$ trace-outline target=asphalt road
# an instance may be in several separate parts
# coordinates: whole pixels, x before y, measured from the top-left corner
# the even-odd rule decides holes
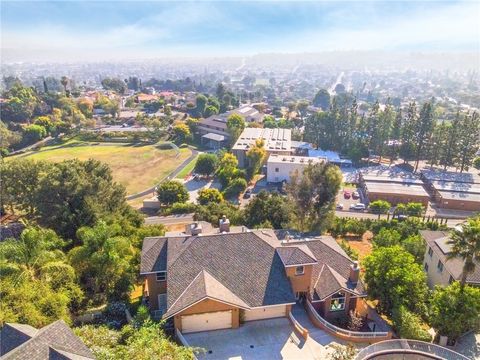
[[[194,221],[193,214],[180,214],[182,215],[159,216],[154,216],[145,218],[145,224],[148,225],[160,224],[169,225],[179,224],[190,223]],[[345,211],[336,211],[336,216],[344,218],[347,217],[351,218],[364,219],[378,219],[378,215],[370,213],[365,212]],[[464,219],[449,219],[447,223],[449,227],[453,227],[465,221]],[[388,217],[385,215],[380,215],[381,219],[385,219]]]

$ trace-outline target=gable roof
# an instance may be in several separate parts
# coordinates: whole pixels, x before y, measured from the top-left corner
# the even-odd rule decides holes
[[[289,266],[305,264],[311,264],[316,263],[316,260],[311,253],[307,246],[286,246],[277,248],[277,252],[279,255],[282,261],[285,266]]]
[[[247,304],[230,290],[227,288],[205,270],[203,269],[171,306],[165,316],[167,318],[172,316],[179,312],[204,299],[207,298],[230,304],[243,308],[248,308]]]
[[[333,293],[340,290],[346,290],[358,296],[365,296],[366,292],[362,282],[360,280],[354,285],[348,280],[350,275],[350,268],[353,262],[335,240],[330,236],[323,236],[305,243],[316,257],[318,264],[313,266],[312,277],[312,282],[310,288],[312,299],[314,301],[321,300]]]
[[[1,360],[20,359],[36,360],[55,359],[94,359],[92,352],[88,348],[73,332],[63,320],[59,320],[38,330],[35,333],[31,338],[2,355]],[[3,333],[4,329],[2,329],[2,342],[3,340]],[[58,356],[60,350],[62,356]],[[34,334],[30,328],[31,333]]]
[[[456,281],[460,279],[463,271],[464,261],[460,258],[456,258],[448,259],[448,253],[445,253],[440,245],[446,243],[450,238],[450,233],[447,231],[441,231],[421,230],[420,233],[428,245],[435,253],[446,269]],[[476,264],[475,271],[467,275],[467,283],[480,283],[480,263],[478,260],[474,260]]]
[[[3,327],[0,332],[0,356],[5,354],[27,341],[34,336],[38,331],[38,330],[28,325],[22,324],[10,323],[6,323]]]

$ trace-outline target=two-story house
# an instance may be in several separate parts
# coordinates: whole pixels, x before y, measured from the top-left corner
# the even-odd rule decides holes
[[[357,299],[367,295],[359,278],[359,268],[357,263],[352,261],[331,236],[324,236],[310,239],[302,238],[294,239],[285,232],[270,230],[249,230],[243,227],[231,230],[227,219],[222,219],[219,230],[198,224],[188,226],[186,232],[164,237],[151,237],[144,240],[141,258],[141,272],[145,280],[145,293],[150,309],[166,319],[173,318],[175,328],[185,333],[226,328],[237,328],[242,322],[288,316],[293,304],[300,299],[307,301],[326,319],[346,317],[350,309],[355,309]]]
[[[454,281],[458,281],[461,279],[464,263],[462,259],[458,258],[447,259],[452,247],[447,243],[450,238],[449,232],[443,231],[434,231],[424,230],[420,232],[426,244],[426,250],[424,256],[424,269],[427,274],[427,281],[430,288],[434,288],[435,285],[447,286]],[[480,286],[480,263],[475,260],[477,265],[475,271],[467,275],[467,284],[476,286]]]

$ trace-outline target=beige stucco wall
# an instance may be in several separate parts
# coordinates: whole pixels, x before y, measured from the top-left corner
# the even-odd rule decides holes
[[[145,277],[145,290],[148,294],[149,298],[149,305],[151,310],[158,310],[158,295],[161,294],[166,293],[167,289],[167,281],[158,282],[156,279],[156,274],[146,274]]]
[[[441,272],[437,269],[437,265],[439,260],[438,254],[434,250],[432,256],[428,255],[429,247],[428,243],[426,249],[424,256],[423,268],[427,275],[427,281],[429,288],[433,289],[435,285],[439,285],[448,286],[449,284],[449,280],[451,275],[448,271],[444,263],[443,271]],[[428,272],[425,268],[425,263],[428,264]]]
[[[292,286],[293,293],[300,292],[308,292],[310,287],[313,268],[313,265],[304,265],[304,275],[295,275],[295,266],[291,267],[286,267],[285,270],[288,277]]]

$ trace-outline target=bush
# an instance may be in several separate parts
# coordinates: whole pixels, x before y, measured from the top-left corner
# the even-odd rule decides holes
[[[480,170],[480,157],[476,157],[473,162],[473,166],[475,169]]]
[[[234,178],[225,189],[224,192],[225,197],[235,197],[239,195],[240,193],[246,189],[248,184],[246,180],[242,178]]]
[[[193,213],[197,210],[197,205],[192,203],[175,203],[170,206],[170,207],[160,210],[160,213],[165,216],[175,214],[184,214]]]
[[[215,172],[217,168],[218,163],[218,159],[216,155],[214,154],[200,154],[196,162],[195,166],[194,171],[199,174],[209,176]]]
[[[425,207],[422,205],[424,204],[411,202],[406,204],[406,211],[407,215],[412,216],[422,216],[425,211]]]
[[[419,316],[409,311],[403,306],[399,306],[393,310],[392,316],[393,318],[393,323],[399,337],[409,339],[431,342],[432,338],[428,332],[422,328],[422,322]]]
[[[169,206],[175,203],[185,203],[189,198],[189,194],[184,184],[179,181],[175,180],[171,180],[162,183],[157,187],[158,199],[161,204]]]
[[[391,207],[391,204],[387,201],[381,200],[377,200],[372,202],[371,202],[369,206],[372,213],[380,214],[384,214],[388,212]]]
[[[223,201],[223,196],[220,191],[214,188],[203,188],[205,189],[201,189],[198,193],[198,198],[197,200],[200,205],[207,205],[207,204],[212,202],[217,203],[219,203]]]

